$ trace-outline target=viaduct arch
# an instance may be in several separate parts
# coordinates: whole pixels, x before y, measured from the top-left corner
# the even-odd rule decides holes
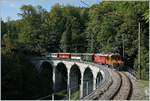
[[[42,86],[41,84],[42,90],[41,88],[42,92],[41,90],[42,93],[40,93],[44,96],[45,95],[52,94],[53,90],[53,69],[52,65],[48,62],[43,62],[40,67],[41,69],[42,67],[40,74],[40,79]]]

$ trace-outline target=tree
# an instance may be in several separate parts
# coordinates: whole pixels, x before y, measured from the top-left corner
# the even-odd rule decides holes
[[[42,26],[41,26],[44,22],[44,18],[46,11],[39,6],[35,7],[34,7],[30,5],[25,5],[21,7],[21,9],[22,13],[18,14],[22,17],[21,26],[22,24],[21,29],[21,31],[18,38],[19,43],[24,44],[24,46],[25,46],[27,50],[29,50],[40,53],[40,51],[42,47],[42,46],[40,42],[44,39],[41,39],[40,35],[43,34],[44,34],[42,28]]]
[[[68,46],[67,41],[67,32],[64,32],[61,39],[60,44],[61,42],[61,49],[63,52],[67,52],[67,44]]]

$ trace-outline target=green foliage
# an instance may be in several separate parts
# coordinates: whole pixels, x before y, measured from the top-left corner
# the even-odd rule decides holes
[[[18,38],[18,42],[24,45],[27,49],[32,51],[39,52],[41,51],[41,48],[46,48],[41,46],[44,45],[41,42],[42,39],[41,34],[44,34],[44,31],[42,29],[43,26],[42,25],[44,22],[44,17],[46,16],[47,12],[39,6],[35,7],[34,7],[30,5],[25,5],[21,7],[22,14],[18,14],[22,17],[21,23],[20,30]]]
[[[70,6],[66,6],[68,7],[64,7],[63,10],[63,15],[65,23],[64,24],[64,29],[63,34],[61,38],[61,47],[63,51],[63,49],[64,43],[62,43],[64,39],[64,36],[66,36],[66,40],[65,44],[67,44],[64,46],[68,48],[64,49],[65,51],[70,52],[80,52],[84,50],[85,40],[85,36],[82,35],[84,35],[83,33],[85,29],[85,23],[86,19],[83,19],[83,17],[87,17],[87,15],[84,15],[86,10],[86,9],[72,7]]]
[[[9,99],[35,99],[38,95],[39,97],[39,93],[36,93],[40,91],[38,83],[39,82],[37,76],[37,72],[33,66],[25,60],[25,56],[21,53],[15,54],[17,53],[4,52],[6,53],[2,53],[2,66],[1,70],[2,76],[2,83],[1,88],[2,86],[2,99],[8,100]],[[4,51],[4,49],[1,50]]]
[[[144,18],[148,24],[149,20],[149,10],[146,10],[144,14]]]
[[[68,6],[62,6],[57,4],[52,7],[51,11],[47,11],[40,6],[25,5],[20,8],[21,12],[20,14],[21,18],[20,20],[12,21],[9,20],[6,22],[1,21],[2,29],[1,33],[2,41],[2,99],[35,99],[43,96],[42,85],[39,81],[39,77],[38,79],[37,74],[32,65],[25,61],[25,57],[32,54],[40,55],[46,52],[89,52],[93,53],[106,52],[117,52],[123,55],[123,41],[124,43],[125,65],[136,70],[139,74],[140,70],[137,63],[138,53],[138,24],[140,21],[141,27],[141,34],[140,32],[141,40],[141,71],[142,79],[148,79],[148,74],[149,68],[148,61],[149,53],[148,55],[149,47],[149,5],[148,1],[129,2],[127,1],[121,2],[123,1],[114,2],[108,1],[104,1],[99,4],[94,5],[89,8],[84,8]]]
[[[1,19],[1,36],[2,38],[4,34],[7,33],[7,27],[6,23],[4,23]]]
[[[73,92],[70,98],[72,100],[78,100],[80,97],[80,90],[77,90],[79,91],[75,91],[74,94]]]
[[[140,64],[139,64],[138,64],[137,60],[138,62],[137,58],[135,59],[134,64],[134,68],[137,72],[137,77],[143,79],[148,80],[149,78],[148,74],[149,76],[149,55],[148,51],[145,47],[141,47],[141,52],[140,56],[141,54],[140,60],[141,58]],[[137,66],[140,65],[140,68],[136,68],[139,67]],[[139,76],[141,75],[141,77]],[[140,73],[141,71],[141,74]]]
[[[61,49],[63,52],[67,52],[67,44],[68,46],[67,41],[67,32],[64,32],[61,39],[60,44],[61,42]]]
[[[88,36],[87,34],[88,40],[88,47],[91,48],[87,51],[90,52],[95,52],[95,50],[94,49],[98,47],[97,51],[104,52],[118,52],[123,55],[123,43],[124,41],[124,46],[125,56],[124,61],[125,59],[125,65],[131,67],[129,68],[133,68],[138,71],[140,70],[137,65],[138,47],[138,41],[139,43],[138,36],[138,24],[140,21],[141,27],[140,26],[141,46],[141,57],[141,65],[142,77],[144,77],[144,73],[148,71],[148,64],[147,66],[148,60],[148,33],[148,27],[149,25],[147,24],[148,20],[148,10],[149,6],[147,1],[143,2],[114,2],[106,1],[92,7],[91,8],[89,12],[89,19],[87,30]]]

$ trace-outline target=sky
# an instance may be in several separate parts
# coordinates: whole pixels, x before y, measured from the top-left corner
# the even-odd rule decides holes
[[[81,0],[0,0],[0,18],[1,16],[2,20],[7,21],[8,17],[10,17],[10,20],[16,20],[21,18],[16,14],[20,13],[20,9],[22,5],[26,5],[30,4],[34,6],[40,5],[48,11],[50,11],[53,6],[57,3],[59,3],[61,5],[70,5],[80,7],[88,7],[94,4],[98,4],[101,0],[82,0],[83,1],[88,5],[85,5],[85,4],[81,2]]]

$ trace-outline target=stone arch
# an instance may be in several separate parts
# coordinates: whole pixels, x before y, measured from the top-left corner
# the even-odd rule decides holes
[[[96,88],[100,85],[103,78],[102,74],[100,73],[102,72],[98,72],[96,78]]]
[[[40,87],[41,91],[40,89],[41,96],[45,96],[51,94],[52,94],[53,90],[53,68],[51,64],[52,63],[50,63],[46,61],[44,61],[40,66],[41,71],[40,72],[40,82],[39,82],[41,85],[41,89]]]
[[[72,93],[76,92],[80,90],[81,78],[81,73],[80,69],[78,65],[75,64],[71,67],[70,72],[70,89],[71,93]]]
[[[67,84],[68,74],[66,65],[62,62],[59,62],[55,68],[55,85],[56,89],[55,87],[56,92],[59,91],[63,90],[67,90]]]
[[[91,69],[89,67],[85,69],[83,76],[83,97],[89,94],[93,91],[93,81],[94,77]]]

